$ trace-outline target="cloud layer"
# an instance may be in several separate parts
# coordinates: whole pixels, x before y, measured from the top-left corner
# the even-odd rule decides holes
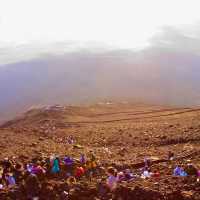
[[[182,106],[188,105],[191,106],[200,104],[200,54],[200,39],[199,34],[200,26],[195,26],[188,29],[169,27],[165,27],[155,36],[150,41],[150,45],[139,51],[126,50],[126,49],[99,48],[93,46],[81,48],[77,51],[67,51],[47,52],[45,47],[43,52],[34,57],[30,57],[25,61],[1,65],[0,70],[0,91],[1,97],[0,106],[0,110],[2,118],[9,117],[24,110],[33,105],[38,105],[60,103],[70,103],[70,104],[94,102],[106,99],[122,100],[141,101]],[[69,44],[61,44],[53,46],[66,49]],[[7,54],[5,51],[5,58]]]

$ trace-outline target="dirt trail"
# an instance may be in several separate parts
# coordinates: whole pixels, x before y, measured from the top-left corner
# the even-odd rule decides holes
[[[185,108],[183,109],[179,109],[182,110],[178,112],[174,112],[178,110],[176,109],[167,109],[156,111],[149,112],[133,113],[125,113],[128,115],[133,115],[137,116],[140,115],[144,115],[160,113],[172,111],[173,113],[157,115],[153,116],[144,116],[138,117],[124,118],[111,120],[107,120],[91,121],[79,121],[75,122],[71,121],[68,123],[75,124],[82,124],[89,123],[106,123],[119,122],[133,120],[150,119],[155,118],[171,116],[194,112],[198,112],[200,111],[199,107],[198,109],[193,109]],[[119,114],[118,112],[117,114]]]
[[[133,115],[138,115],[147,114],[151,114],[159,112],[172,111],[183,110],[188,109],[192,109],[190,108],[173,108],[169,109],[164,109],[152,110],[144,112],[141,112],[133,113],[133,111],[119,112],[103,113],[91,115],[91,117],[105,116],[114,115],[122,114]]]

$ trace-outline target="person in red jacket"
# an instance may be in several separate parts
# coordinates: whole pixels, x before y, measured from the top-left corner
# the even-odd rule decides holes
[[[83,167],[80,166],[76,168],[75,172],[75,176],[78,180],[79,179],[84,175],[85,171]]]

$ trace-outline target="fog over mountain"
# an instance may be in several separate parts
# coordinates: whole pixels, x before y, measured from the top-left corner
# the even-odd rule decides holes
[[[195,29],[192,35],[188,32],[183,33],[181,29],[170,27],[165,27],[160,32],[151,39],[149,46],[141,50],[119,49],[98,49],[91,47],[79,48],[76,50],[61,53],[43,52],[39,55],[28,58],[23,58],[23,53],[16,49],[12,49],[12,52],[17,52],[20,56],[21,60],[15,60],[11,63],[6,64],[5,59],[8,59],[5,53],[10,55],[8,49],[0,49],[1,58],[0,73],[0,106],[1,120],[10,118],[22,112],[32,106],[51,104],[68,104],[93,103],[107,99],[116,100],[142,101],[183,106],[200,105],[200,45],[199,28]]]

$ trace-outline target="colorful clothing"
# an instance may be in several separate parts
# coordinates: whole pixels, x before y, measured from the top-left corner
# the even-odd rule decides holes
[[[60,169],[59,164],[59,160],[58,159],[54,159],[53,163],[52,172],[53,173],[59,173]]]
[[[117,186],[117,178],[115,176],[111,175],[110,175],[107,180],[107,184],[111,191],[115,189]]]

